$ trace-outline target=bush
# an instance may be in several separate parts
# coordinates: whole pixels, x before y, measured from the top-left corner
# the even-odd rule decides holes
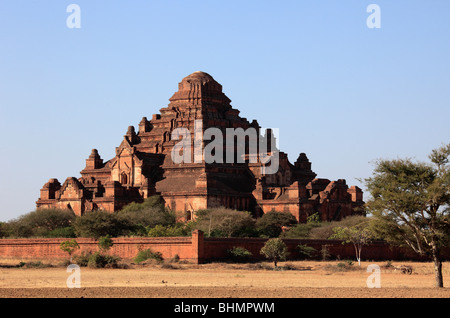
[[[154,252],[150,249],[146,249],[138,252],[137,256],[134,259],[135,263],[139,264],[149,259],[153,259],[157,261],[157,262],[161,262],[163,261],[162,254],[159,252]]]
[[[60,249],[65,252],[69,254],[69,256],[70,258],[75,251],[75,250],[80,248],[79,244],[77,243],[75,239],[73,239],[71,240],[65,241],[60,243]]]
[[[315,227],[311,229],[309,237],[311,239],[327,239],[334,234],[333,228],[338,227],[351,227],[364,222],[367,222],[367,217],[357,215],[353,216],[348,216],[344,218],[340,221],[322,222],[319,227]]]
[[[49,264],[45,264],[40,261],[35,261],[37,262],[20,262],[18,266],[18,267],[25,268],[44,268],[53,267]]]
[[[14,220],[12,220],[2,226],[3,235],[13,237],[52,237],[62,229],[71,227],[76,217],[74,213],[70,210],[54,209],[38,209],[38,210],[25,214]]]
[[[319,227],[320,227],[320,223],[302,223],[300,224],[296,224],[286,231],[281,233],[280,237],[282,238],[297,239],[308,239],[312,230],[313,229]]]
[[[147,236],[152,237],[177,237],[186,236],[190,235],[190,232],[189,227],[184,224],[178,223],[174,225],[163,226],[165,225],[157,225],[154,227],[149,229],[147,233]]]
[[[91,268],[117,268],[118,266],[118,262],[120,261],[120,257],[110,255],[106,255],[99,252],[96,252],[91,255],[90,256],[88,261],[87,266]]]
[[[227,250],[227,254],[230,259],[235,262],[245,262],[249,260],[253,255],[251,252],[246,249],[242,247],[234,247],[231,249]]]
[[[279,238],[274,238],[268,240],[260,251],[260,253],[266,257],[274,262],[274,266],[276,270],[278,261],[287,259],[288,254],[287,247],[285,243]]]
[[[164,203],[160,196],[153,196],[146,199],[141,203],[132,203],[124,207],[122,210],[118,211],[117,215],[119,219],[127,223],[129,228],[127,234],[132,235],[143,236],[147,235],[148,229],[158,225],[163,226],[175,225],[176,218],[174,213],[164,207]]]
[[[358,268],[355,268],[352,261],[347,261],[345,262],[340,262],[335,265],[332,265],[330,264],[326,266],[325,267],[326,270],[334,272],[338,272],[353,271],[358,270]]]
[[[111,213],[104,211],[92,211],[94,212],[89,212],[77,218],[74,223],[74,227],[77,237],[89,237],[98,239],[103,236],[109,235],[113,237],[116,237],[128,232],[130,227],[129,223],[126,220],[118,218],[115,213]]]
[[[297,224],[297,220],[291,213],[287,212],[281,212],[271,211],[264,214],[261,218],[257,220],[256,224],[256,228],[261,235],[272,238],[280,236],[283,227],[292,225]]]
[[[180,258],[178,254],[175,254],[169,261],[169,263],[178,263],[180,260]]]
[[[122,213],[135,212],[140,212],[149,209],[153,209],[161,211],[165,211],[164,203],[162,199],[159,195],[155,195],[145,199],[143,203],[139,203],[133,202],[127,205],[123,208],[121,210]]]
[[[115,268],[119,267],[119,261],[122,259],[119,257],[110,255],[106,255],[99,252],[91,253],[93,252],[82,252],[81,255],[77,255],[73,257],[73,262],[81,267],[100,268]]]
[[[315,256],[318,252],[315,248],[308,246],[304,244],[299,244],[297,247],[298,250],[300,255],[306,258],[311,258]]]
[[[212,209],[200,210],[196,212],[197,219],[193,222],[192,227],[200,230],[204,232],[206,236],[213,237],[243,237],[256,236],[255,227],[255,221],[250,212],[240,211],[224,208],[214,208]]]
[[[46,233],[44,236],[48,238],[76,238],[75,230],[73,226],[67,226],[69,227],[64,227],[55,229]]]
[[[114,245],[112,240],[109,234],[105,236],[99,238],[98,246],[102,252],[106,252]]]
[[[82,252],[80,253],[82,254],[73,256],[72,259],[73,262],[81,267],[87,267],[89,262],[89,260],[92,255],[92,253],[90,252]]]

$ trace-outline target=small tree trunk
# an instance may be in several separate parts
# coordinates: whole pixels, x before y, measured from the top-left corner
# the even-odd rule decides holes
[[[358,260],[358,265],[361,266],[361,250],[362,248],[356,244],[354,244],[355,251],[357,262]]]
[[[435,287],[440,288],[444,287],[443,286],[442,264],[442,262],[440,259],[438,252],[434,248],[433,250],[433,258],[435,274]]]

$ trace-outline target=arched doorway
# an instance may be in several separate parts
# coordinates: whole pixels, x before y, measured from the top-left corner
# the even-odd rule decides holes
[[[122,172],[121,175],[120,179],[120,183],[123,185],[127,185],[128,183],[128,177],[126,173],[124,172]]]

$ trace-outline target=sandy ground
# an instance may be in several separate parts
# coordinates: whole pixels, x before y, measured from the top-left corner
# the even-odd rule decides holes
[[[363,262],[359,268],[356,263],[342,270],[336,265],[340,262],[324,262],[298,261],[281,263],[280,267],[289,266],[290,270],[276,271],[269,269],[273,264],[263,263],[264,269],[258,268],[258,264],[237,264],[215,263],[198,265],[188,264],[174,264],[169,268],[158,264],[132,265],[126,269],[94,269],[82,267],[80,271],[80,288],[67,288],[67,280],[73,272],[67,272],[67,268],[56,264],[52,267],[44,268],[16,268],[17,260],[0,260],[0,298],[7,298],[129,298],[344,298],[450,298],[450,288],[434,289],[434,275],[432,263],[391,263],[395,266],[408,265],[413,267],[413,273],[409,276],[391,268],[385,268],[386,263]],[[380,288],[368,288],[367,281],[372,272],[366,272],[369,264],[377,264],[380,268]],[[450,286],[450,267],[446,262],[443,267],[444,277],[444,286]]]

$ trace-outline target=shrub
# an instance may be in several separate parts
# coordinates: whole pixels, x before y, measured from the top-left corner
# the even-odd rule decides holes
[[[235,262],[245,262],[249,260],[252,256],[253,254],[249,251],[246,249],[242,247],[234,247],[231,249],[227,250],[227,254],[230,259]]]
[[[75,214],[71,210],[53,209],[38,209],[38,210],[25,214],[14,220],[12,220],[3,226],[3,230],[7,236],[18,237],[45,237],[49,235],[54,235],[57,231],[59,229],[70,227],[76,218]]]
[[[297,220],[291,213],[287,212],[281,212],[271,211],[264,214],[261,218],[257,220],[256,224],[256,228],[260,233],[261,235],[272,238],[280,236],[283,227],[292,225],[297,224]]]
[[[357,215],[352,216],[348,216],[339,221],[322,222],[319,227],[315,227],[310,230],[309,239],[329,239],[334,233],[333,228],[338,227],[352,227],[358,224],[362,223],[367,222],[368,218],[363,216]]]
[[[298,239],[308,239],[312,230],[313,229],[319,227],[320,227],[320,223],[301,223],[293,226],[286,231],[282,232],[280,235],[281,238]]]
[[[44,236],[50,238],[76,238],[75,230],[73,226],[69,226],[67,227],[57,228],[46,233]]]
[[[119,236],[125,233],[129,230],[129,224],[126,220],[118,218],[115,213],[111,213],[104,211],[94,211],[85,214],[77,218],[74,223],[75,232],[78,237],[86,237],[99,238],[103,236],[109,235],[113,237]]]
[[[165,225],[157,225],[152,228],[148,229],[147,236],[152,237],[175,237],[186,236],[190,235],[190,230],[188,233],[188,227],[184,224],[178,223],[174,225],[163,226]]]
[[[88,261],[87,266],[93,268],[117,268],[118,266],[118,262],[120,261],[120,257],[110,255],[106,255],[99,252],[94,252],[96,253],[91,254]]]
[[[153,259],[159,262],[163,261],[162,254],[159,252],[154,252],[150,249],[146,249],[138,252],[137,256],[134,259],[135,263],[139,264],[149,259]]]
[[[159,195],[155,195],[145,199],[144,202],[140,203],[133,202],[125,206],[120,212],[126,213],[129,212],[137,212],[142,211],[148,209],[165,210],[164,203],[162,199]]]
[[[60,249],[65,252],[68,253],[70,258],[75,251],[76,249],[80,249],[80,247],[78,243],[77,243],[75,239],[70,240],[66,241],[60,243]]]
[[[325,266],[325,269],[329,271],[335,272],[354,271],[359,269],[357,268],[355,268],[352,261],[347,261],[345,262],[340,262],[335,265],[329,265]]]
[[[109,234],[105,236],[99,238],[98,246],[102,252],[106,252],[114,245],[112,240]]]
[[[211,208],[213,209],[200,210],[196,212],[197,219],[193,222],[192,227],[200,230],[204,232],[206,236],[213,237],[247,237],[256,235],[255,228],[255,221],[250,212],[240,211],[224,208]]]
[[[33,261],[31,262],[20,262],[18,266],[18,267],[25,268],[44,268],[51,267],[51,265],[49,264],[45,264],[40,261],[33,262]]]
[[[166,226],[175,224],[176,218],[174,213],[164,207],[164,203],[160,196],[153,196],[146,199],[141,203],[130,203],[117,213],[118,218],[127,222],[129,226],[129,234],[146,235],[147,230],[144,229],[152,228],[158,225]]]
[[[82,252],[80,253],[82,254],[73,256],[72,261],[77,264],[81,267],[85,267],[88,266],[89,260],[92,255],[92,253],[90,252]]]
[[[279,238],[274,238],[268,240],[260,251],[260,253],[266,257],[274,262],[274,268],[277,269],[277,265],[278,261],[287,259],[288,254],[287,247],[285,243]]]
[[[175,254],[169,261],[169,263],[178,263],[180,260],[180,258],[178,254]]]
[[[316,255],[318,251],[314,248],[306,245],[304,244],[299,244],[297,247],[298,250],[300,255],[306,258],[310,258],[315,256]]]

